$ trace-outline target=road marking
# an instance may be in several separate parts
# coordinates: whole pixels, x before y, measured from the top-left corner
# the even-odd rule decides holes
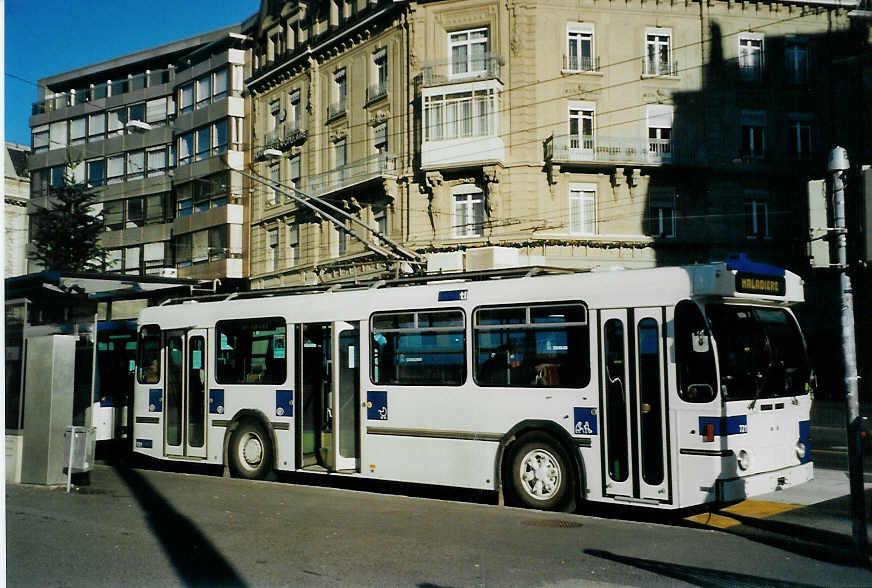
[[[723,529],[741,525],[741,517],[756,518],[767,518],[781,513],[790,511],[801,507],[801,505],[753,500],[746,500],[713,513],[704,513],[684,519],[704,526]],[[737,518],[729,516],[735,514]]]

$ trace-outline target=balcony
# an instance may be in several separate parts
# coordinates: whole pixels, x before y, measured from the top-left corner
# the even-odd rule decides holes
[[[480,80],[501,79],[501,69],[504,64],[503,58],[496,54],[489,54],[480,59],[473,59],[468,62],[455,62],[450,59],[437,60],[425,62],[422,66],[422,84],[426,87]]]
[[[299,128],[298,124],[294,121],[289,121],[281,124],[272,131],[268,131],[264,134],[263,147],[256,155],[256,159],[263,160],[265,149],[278,149],[282,151],[286,151],[295,145],[304,142],[307,137],[307,130]]]
[[[387,95],[387,86],[386,81],[382,81],[376,84],[368,86],[366,90],[366,105],[379,100]]]
[[[312,196],[320,196],[387,176],[395,176],[398,166],[398,156],[387,153],[380,153],[356,161],[321,174],[310,176],[307,181],[305,190]]]
[[[679,77],[679,69],[677,60],[662,59],[660,58],[652,59],[645,56],[642,60],[642,76],[647,77]]]
[[[43,114],[72,106],[126,93],[130,91],[156,86],[167,83],[173,78],[173,68],[152,70],[116,80],[111,80],[91,85],[85,88],[71,90],[32,104],[32,115]]]
[[[600,60],[599,56],[575,56],[563,55],[563,72],[568,73],[600,73]]]
[[[699,149],[689,145],[683,145],[671,139],[618,138],[599,136],[572,136],[566,135],[552,136],[544,141],[544,157],[546,161],[557,163],[637,165],[657,166],[667,164],[688,164],[699,163],[701,158]]]
[[[341,116],[345,115],[346,111],[346,100],[341,100],[341,101],[328,105],[327,110],[327,116],[326,121],[328,122]]]

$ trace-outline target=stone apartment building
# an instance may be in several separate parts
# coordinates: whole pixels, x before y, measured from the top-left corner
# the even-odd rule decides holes
[[[4,183],[4,200],[5,218],[4,229],[5,247],[4,276],[8,277],[20,275],[27,273],[27,260],[26,255],[29,227],[27,211],[27,205],[30,197],[29,178],[27,170],[27,157],[29,150],[27,146],[6,142],[5,146]]]
[[[60,184],[66,174],[99,192],[106,229],[99,242],[106,252],[104,270],[136,275],[230,280],[246,278],[247,271],[243,263],[245,211],[240,177],[229,170],[242,169],[246,158],[243,89],[246,43],[238,25],[55,75],[39,81],[39,99],[34,105],[30,124],[32,131],[32,152],[28,161],[31,178],[31,207],[44,205],[49,186]]]
[[[800,269],[807,266],[806,180],[824,175],[827,150],[837,142],[863,146],[850,132],[868,133],[868,119],[832,108],[848,93],[832,64],[869,40],[867,30],[852,26],[846,10],[831,2],[704,3],[627,2],[619,4],[590,1],[500,2],[493,0],[264,2],[250,29],[252,74],[248,79],[252,127],[251,285],[256,288],[365,275],[393,265],[366,245],[375,237],[355,238],[319,213],[267,185],[272,180],[328,201],[429,259],[431,269],[479,268],[522,261],[583,268],[709,261],[740,250],[757,259]]]

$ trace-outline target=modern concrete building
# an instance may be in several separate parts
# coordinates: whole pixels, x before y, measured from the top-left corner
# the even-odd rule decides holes
[[[26,146],[8,142],[5,145],[4,182],[5,246],[4,275],[8,277],[20,275],[27,273],[27,249],[29,225],[27,211],[27,206],[30,196],[30,183],[27,168],[27,156],[30,149]]]
[[[735,251],[800,270],[807,265],[806,180],[825,173],[826,151],[836,142],[856,143],[852,133],[869,133],[869,119],[833,106],[856,98],[831,67],[868,44],[868,28],[852,26],[845,13],[853,6],[834,2],[692,3],[500,2],[495,0],[264,2],[250,30],[252,73],[245,83],[251,94],[253,171],[262,179],[275,180],[331,202],[427,258],[431,268],[483,268],[527,261],[584,268],[707,261]],[[366,275],[393,265],[319,214],[257,181],[251,183],[251,283],[254,288]]]
[[[228,173],[245,165],[243,84],[245,63],[244,38],[238,25],[66,72],[39,81],[39,100],[34,105],[31,120],[33,151],[29,159],[32,206],[43,206],[49,186],[61,183],[66,173],[76,182],[84,182],[99,193],[106,229],[100,244],[106,250],[105,270],[137,275],[159,275],[165,277],[240,279],[247,277],[243,261],[245,216],[240,176]]]

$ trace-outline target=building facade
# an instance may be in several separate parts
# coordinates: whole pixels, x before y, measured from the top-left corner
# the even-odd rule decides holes
[[[27,169],[27,156],[30,149],[26,146],[8,142],[5,145],[4,183],[5,245],[4,276],[11,277],[27,273],[27,248],[29,229],[27,206],[30,196],[30,184]]]
[[[754,258],[799,269],[807,266],[806,180],[824,175],[827,149],[842,139],[847,118],[833,104],[843,100],[831,64],[868,40],[868,30],[851,26],[846,9],[824,2],[672,4],[640,1],[619,5],[571,1],[546,2],[334,0],[330,2],[264,2],[250,33],[252,73],[246,84],[251,94],[252,167],[251,282],[255,288],[364,275],[391,265],[363,240],[273,187],[272,181],[324,199],[429,259],[431,268],[469,268],[522,261],[583,268],[613,266],[634,267],[706,261],[740,250]],[[505,246],[509,250],[475,251],[487,246]]]
[[[244,38],[239,25],[42,79],[30,122],[33,148],[28,164],[31,174],[31,207],[45,206],[50,186],[60,185],[66,176],[72,182],[85,183],[99,194],[106,231],[99,242],[105,253],[104,270],[128,274],[217,279],[241,279],[247,276],[242,256],[245,245],[245,219],[241,178],[229,171],[244,168],[245,107],[242,95],[245,61]]]

